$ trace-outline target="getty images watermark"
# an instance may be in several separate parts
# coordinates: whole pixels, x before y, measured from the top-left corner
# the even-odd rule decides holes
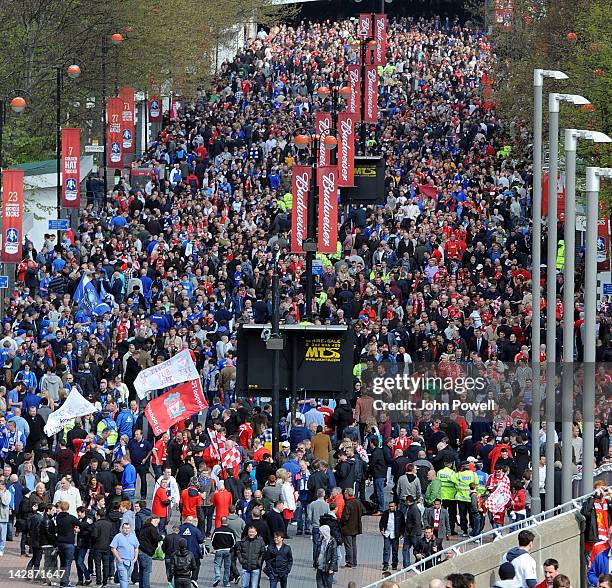
[[[487,379],[483,377],[462,377],[397,374],[393,376],[374,377],[372,391],[377,396],[390,396],[397,399],[390,401],[379,398],[374,399],[373,408],[378,411],[410,411],[414,410],[440,412],[449,411],[488,411],[495,410],[495,399],[484,399],[480,401],[467,400],[468,394],[472,397],[484,391],[487,386]],[[447,401],[428,398],[432,390],[443,392],[452,392],[459,397]]]

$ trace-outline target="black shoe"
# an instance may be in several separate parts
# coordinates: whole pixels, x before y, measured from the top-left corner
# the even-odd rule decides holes
[[[303,535],[303,531],[297,531],[296,534],[296,536],[301,536]]]
[[[392,566],[392,570],[395,571],[397,571],[398,567],[396,566]]]
[[[221,582],[221,580],[215,580],[213,583],[213,587],[214,587],[218,586]]]
[[[308,536],[312,535],[311,531],[309,530],[307,530],[303,533],[306,533],[304,534]]]
[[[382,569],[383,573],[384,572],[388,571],[389,568],[388,564],[383,564]]]

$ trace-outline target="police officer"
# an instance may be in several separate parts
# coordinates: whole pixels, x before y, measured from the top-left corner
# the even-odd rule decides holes
[[[457,522],[457,504],[455,498],[456,491],[455,480],[455,472],[452,468],[452,462],[448,460],[445,460],[443,469],[439,470],[436,477],[440,480],[440,497],[442,500],[443,505],[448,511],[450,522],[450,534],[455,535],[455,526]]]
[[[477,488],[479,483],[479,479],[477,474],[469,468],[469,462],[465,461],[461,463],[460,471],[455,474],[454,479],[454,483],[456,491],[455,498],[459,511],[460,523],[463,537],[468,537],[468,515],[470,512],[470,520],[472,517],[470,511],[471,498],[470,489],[470,484],[474,483]],[[472,520],[469,521],[472,526]]]

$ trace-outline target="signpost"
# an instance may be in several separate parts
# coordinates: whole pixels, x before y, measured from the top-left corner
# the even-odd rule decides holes
[[[48,231],[64,231],[69,229],[70,223],[69,219],[48,219]]]
[[[612,283],[604,283],[603,286],[603,295],[612,295]]]
[[[8,275],[0,275],[0,289],[5,289],[9,287],[9,279]]]

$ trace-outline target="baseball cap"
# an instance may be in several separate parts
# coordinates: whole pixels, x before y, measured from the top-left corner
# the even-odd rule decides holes
[[[288,441],[283,441],[281,445],[284,447],[290,447],[290,442]]]

